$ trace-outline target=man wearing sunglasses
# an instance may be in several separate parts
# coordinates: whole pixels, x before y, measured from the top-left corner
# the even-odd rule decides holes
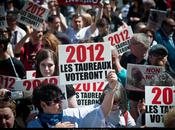
[[[33,104],[37,107],[39,111],[38,118],[33,120],[32,121],[28,123],[27,127],[30,128],[56,128],[60,127],[65,128],[74,128],[72,127],[81,128],[98,128],[105,127],[105,118],[107,117],[111,110],[113,105],[114,97],[115,90],[118,89],[118,84],[117,77],[114,71],[110,71],[107,76],[108,82],[108,90],[105,95],[104,99],[100,106],[99,104],[98,104],[81,107],[63,109],[62,106],[62,100],[63,98],[61,90],[56,86],[52,84],[43,84],[35,89],[34,88],[33,95]]]

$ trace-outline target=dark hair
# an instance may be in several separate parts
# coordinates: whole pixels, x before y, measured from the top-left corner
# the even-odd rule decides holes
[[[58,60],[57,56],[54,51],[53,51],[49,49],[43,49],[45,48],[42,49],[37,53],[36,58],[36,78],[41,77],[43,77],[42,73],[41,75],[40,67],[39,67],[41,62],[46,59],[46,58],[51,57],[51,59],[53,59],[55,66],[55,70],[53,76],[58,76]]]
[[[48,22],[53,22],[55,18],[60,18],[56,15],[50,15],[48,18]]]
[[[109,23],[108,22],[106,18],[101,18],[103,19],[98,19],[96,23],[96,26],[99,27],[103,27],[108,26]]]
[[[10,38],[11,34],[9,29],[3,28],[5,29],[0,29],[0,44],[3,44],[4,46],[3,51],[5,52],[7,49],[8,43],[10,42]],[[6,32],[7,34],[7,35],[3,33]]]
[[[43,110],[40,105],[41,101],[51,101],[55,98],[56,98],[61,95],[63,95],[61,89],[57,86],[53,84],[44,84],[44,83],[40,85],[34,89],[33,94],[32,101],[36,108],[37,107],[39,111],[39,112],[43,112]]]

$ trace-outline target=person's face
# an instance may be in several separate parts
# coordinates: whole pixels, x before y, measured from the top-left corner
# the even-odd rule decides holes
[[[148,37],[149,42],[152,43],[153,41],[153,34],[152,33],[148,31],[147,33],[146,31],[146,34]]]
[[[167,22],[164,27],[164,31],[169,35],[172,35],[174,33],[175,27],[175,21],[172,19],[168,21]]]
[[[157,54],[153,54],[149,56],[149,61],[151,65],[160,66],[165,66],[167,62],[167,57],[169,56],[165,55]]]
[[[40,62],[39,69],[40,67],[40,71],[43,77],[46,77],[53,76],[53,75],[55,71],[55,64],[53,60],[49,57],[48,58]]]
[[[133,54],[137,57],[142,57],[143,59],[146,55],[148,50],[148,46],[144,45],[146,44],[139,43],[137,44],[131,45],[131,49],[130,47],[132,54]]]
[[[62,112],[62,100],[59,96],[58,98],[54,99],[51,101],[45,101],[47,102],[41,101],[41,106],[43,109],[44,113],[53,114],[58,114]]]
[[[61,26],[60,23],[61,22],[59,18],[57,18],[59,17],[55,18],[52,24],[52,28],[56,30],[57,29]]]
[[[7,18],[7,23],[9,28],[13,30],[14,29],[16,29],[14,28],[18,25],[17,24],[16,20],[15,20],[11,18]]]
[[[33,44],[37,44],[40,40],[41,42],[43,38],[43,29],[42,28],[38,30],[34,30],[33,34],[32,32],[32,37],[31,38],[33,42]]]
[[[8,108],[0,108],[0,128],[13,128],[15,120],[14,114],[13,113],[11,109],[7,107]]]
[[[105,4],[104,7],[104,14],[109,17],[110,17],[112,9],[111,5],[109,4]]]
[[[73,28],[76,30],[80,30],[83,26],[83,21],[82,17],[76,17],[78,18],[73,18]]]

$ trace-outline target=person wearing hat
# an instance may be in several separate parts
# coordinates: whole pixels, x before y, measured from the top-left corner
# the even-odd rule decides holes
[[[173,75],[169,69],[168,60],[167,61],[168,55],[168,51],[164,46],[160,44],[155,44],[157,45],[154,45],[149,49],[147,62],[146,64],[148,65],[161,66],[165,67],[165,71],[162,72],[154,76],[150,82],[150,83],[153,87],[154,85],[159,86],[171,86],[175,85],[175,75]],[[142,111],[140,115],[137,120],[137,126],[140,125],[145,126],[145,110],[141,109],[139,110]],[[143,106],[145,105],[145,103],[143,99],[143,102],[139,102],[139,104],[144,104],[139,107],[141,108],[147,108]]]
[[[167,61],[168,53],[167,49],[162,45],[161,44],[157,44],[157,45],[152,46],[149,51],[148,58],[148,64],[154,65],[157,66],[166,66]]]

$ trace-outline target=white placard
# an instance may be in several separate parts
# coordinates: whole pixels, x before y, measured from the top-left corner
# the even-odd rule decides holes
[[[67,84],[74,84],[83,83],[104,81],[106,80],[107,73],[107,69],[108,70],[112,69],[111,55],[111,51],[110,44],[108,43],[102,42],[104,43],[98,42],[100,43],[91,43],[79,44],[59,45],[59,64],[60,80],[60,84],[64,85]]]
[[[49,12],[48,9],[44,8],[41,6],[37,4],[30,1],[28,1],[20,11],[20,14],[17,20],[19,22],[27,26],[31,25],[34,29],[39,30],[43,25],[43,21],[46,20],[48,13]]]

